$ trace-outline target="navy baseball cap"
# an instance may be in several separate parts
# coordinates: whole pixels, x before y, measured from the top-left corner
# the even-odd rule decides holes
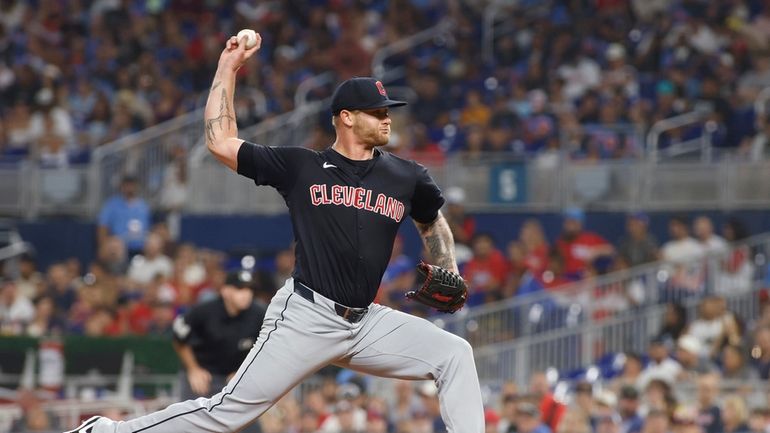
[[[332,97],[331,108],[333,114],[336,115],[342,110],[366,110],[407,105],[407,102],[390,99],[381,81],[375,79],[370,77],[354,77],[343,82],[336,88]]]
[[[225,280],[225,284],[233,286],[237,288],[253,288],[253,282],[254,278],[251,272],[247,270],[239,270],[235,271],[232,271],[228,273]]]

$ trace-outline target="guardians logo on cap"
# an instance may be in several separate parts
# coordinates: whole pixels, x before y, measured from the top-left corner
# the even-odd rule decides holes
[[[332,97],[331,108],[333,114],[337,115],[343,110],[366,110],[407,105],[408,102],[390,99],[382,82],[369,77],[355,77],[341,83],[336,89]]]

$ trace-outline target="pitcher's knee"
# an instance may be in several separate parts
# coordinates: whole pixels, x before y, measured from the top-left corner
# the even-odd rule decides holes
[[[453,336],[451,343],[452,346],[450,352],[456,357],[464,361],[473,361],[473,349],[471,345],[466,340],[462,338],[457,336]]]

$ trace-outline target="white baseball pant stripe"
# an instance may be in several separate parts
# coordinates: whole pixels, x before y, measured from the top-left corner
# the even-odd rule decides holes
[[[93,433],[188,433],[207,432],[216,433],[233,432],[254,421],[296,385],[326,365],[334,364],[361,372],[384,377],[418,380],[434,379],[437,385],[442,417],[450,433],[484,433],[483,403],[471,347],[465,340],[441,329],[426,320],[374,303],[362,320],[354,324],[343,319],[334,311],[334,302],[314,292],[314,303],[294,292],[294,281],[289,278],[270,303],[257,341],[236,373],[222,391],[209,398],[200,398],[174,404],[160,411],[127,421],[111,421],[103,418],[95,424]]]

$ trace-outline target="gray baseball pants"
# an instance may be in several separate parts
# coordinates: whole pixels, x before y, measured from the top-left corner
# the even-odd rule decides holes
[[[200,398],[174,404],[160,411],[127,421],[112,421],[101,419],[95,423],[93,433],[185,433],[207,432],[218,433],[233,432],[254,421],[296,385],[324,366],[332,364],[376,376],[415,380],[434,379],[437,385],[442,417],[450,433],[483,433],[485,429],[482,398],[471,347],[465,340],[441,329],[426,320],[376,304],[371,305],[367,314],[357,323],[350,323],[336,313],[334,302],[316,293],[312,302],[294,291],[294,280],[289,279],[270,302],[258,340],[232,379],[221,391],[210,398]]]

